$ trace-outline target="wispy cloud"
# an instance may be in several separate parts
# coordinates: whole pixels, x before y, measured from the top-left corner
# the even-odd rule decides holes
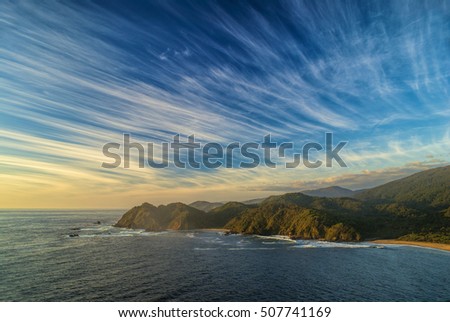
[[[340,186],[355,190],[371,188],[395,180],[403,178],[409,175],[436,167],[449,165],[448,161],[436,159],[426,161],[419,161],[405,164],[400,167],[390,167],[373,170],[363,170],[359,172],[326,177],[327,178],[312,180],[302,180],[276,184],[269,184],[262,186],[253,186],[247,187],[252,191],[257,190],[275,192],[296,192],[304,190],[320,188],[332,186]]]
[[[298,183],[320,185],[328,180],[350,186],[359,186],[362,170],[385,173],[384,169],[411,168],[405,164],[422,160],[429,154],[444,162],[449,160],[448,149],[450,142],[449,122],[450,56],[448,18],[450,10],[445,1],[425,2],[412,1],[384,3],[380,2],[288,1],[256,3],[237,3],[229,7],[220,2],[152,2],[144,8],[137,3],[101,6],[95,3],[37,2],[3,3],[0,13],[0,149],[1,203],[6,206],[20,205],[20,196],[28,195],[28,206],[51,204],[55,195],[65,194],[60,205],[107,206],[113,197],[119,205],[149,198],[149,191],[160,200],[175,198],[173,190],[182,198],[195,198],[214,190],[217,198],[232,197],[231,191],[242,191],[250,197],[264,190],[296,189]],[[278,140],[295,142],[300,145],[309,140],[323,142],[324,131],[334,131],[336,139],[350,142],[343,153],[351,168],[318,169],[314,171],[258,168],[246,171],[223,169],[208,171],[189,170],[119,169],[106,171],[99,166],[103,160],[100,147],[108,141],[120,141],[123,133],[131,133],[137,140],[159,142],[168,140],[176,133],[187,135],[194,133],[201,142],[258,141],[269,132]],[[372,183],[384,181],[385,176],[364,177]],[[94,192],[99,195],[99,204],[87,197]]]

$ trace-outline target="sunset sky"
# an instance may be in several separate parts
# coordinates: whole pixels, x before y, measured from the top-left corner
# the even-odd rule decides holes
[[[450,163],[450,5],[447,1],[180,1],[1,1],[0,6],[0,208],[127,208],[146,201],[156,204],[174,202],[242,200],[294,191],[337,185],[352,189],[371,187],[415,172]],[[136,158],[130,168],[104,169],[100,164],[111,161],[102,154],[102,146],[108,142],[121,142],[123,133],[130,133],[136,142],[170,142],[175,133],[185,138],[193,133],[201,143],[260,142],[268,133],[278,142],[293,142],[299,147],[310,141],[324,143],[325,132],[332,132],[336,141],[349,141],[340,154],[349,167],[308,169],[303,166],[293,169],[259,167],[252,169],[175,169],[138,168]]]

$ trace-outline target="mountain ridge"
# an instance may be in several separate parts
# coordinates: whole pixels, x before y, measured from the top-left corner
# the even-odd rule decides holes
[[[258,204],[246,204],[242,202],[227,202],[206,211],[181,203],[156,206],[146,203],[131,209],[123,215],[115,226],[119,227],[147,229],[145,230],[224,228],[236,233],[268,235],[275,234],[287,235],[293,238],[312,239],[323,239],[333,241],[355,241],[379,238],[410,238],[450,243],[450,165],[420,172],[402,179],[396,180],[374,188],[359,192],[353,197],[324,197],[310,196],[300,192],[267,197]],[[333,191],[343,191],[333,186]],[[210,205],[215,203],[201,202]]]
[[[353,197],[359,191],[356,191],[345,188],[338,186],[328,186],[330,187],[326,187],[312,190],[304,190],[300,192],[309,196],[322,197],[336,198],[345,197]]]

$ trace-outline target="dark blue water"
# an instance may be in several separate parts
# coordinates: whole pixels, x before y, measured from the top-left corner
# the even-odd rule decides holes
[[[0,300],[5,301],[446,301],[450,300],[450,252],[406,246],[378,246],[371,244],[341,244],[301,241],[294,242],[277,238],[265,238],[254,236],[225,236],[221,233],[200,231],[151,233],[110,227],[122,215],[121,211],[0,211]],[[69,233],[78,233],[80,237],[68,238]],[[82,228],[72,232],[71,228]]]

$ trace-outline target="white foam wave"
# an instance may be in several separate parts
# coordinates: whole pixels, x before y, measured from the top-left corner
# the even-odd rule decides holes
[[[113,227],[109,226],[101,226],[99,227],[88,227],[78,229],[81,231],[106,231],[111,229]]]
[[[384,248],[383,246],[379,247],[381,245],[376,245],[368,243],[354,242],[355,243],[347,242],[338,242],[316,241],[306,241],[302,240],[300,241],[296,241],[297,245],[290,247],[291,248]]]
[[[194,250],[197,251],[210,251],[217,250],[217,248],[203,248],[195,247]]]
[[[226,249],[230,251],[234,251],[251,250],[274,250],[277,248],[263,247],[238,247],[236,248],[228,248]]]
[[[142,229],[127,229],[121,228],[109,227],[109,229],[98,230],[90,229],[82,230],[92,232],[87,234],[79,233],[78,236],[73,237],[88,238],[101,238],[122,237],[145,236],[156,236],[167,233],[166,231],[158,232],[149,232]]]
[[[263,239],[275,240],[276,241],[286,243],[295,243],[296,241],[287,236],[283,235],[273,235],[267,236],[259,235],[255,235],[255,237]]]

